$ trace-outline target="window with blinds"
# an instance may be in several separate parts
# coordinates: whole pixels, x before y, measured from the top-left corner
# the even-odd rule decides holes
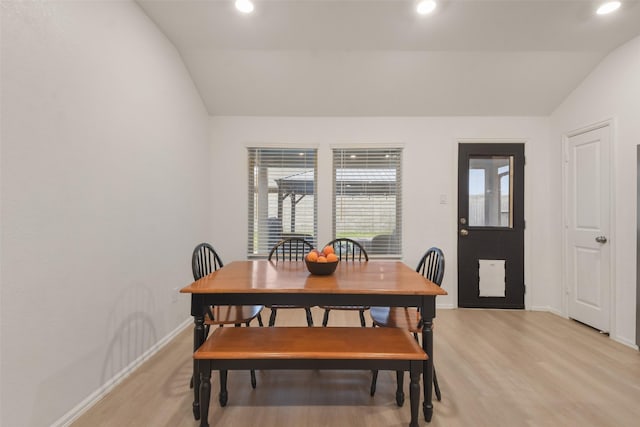
[[[360,242],[371,255],[400,256],[402,247],[401,223],[402,213],[401,180],[401,158],[402,150],[398,148],[382,149],[345,148],[333,150],[334,207],[334,238],[347,237]]]
[[[316,246],[317,224],[317,210],[316,187],[317,175],[317,149],[248,148],[249,169],[248,188],[249,214],[248,223],[248,256],[267,256],[271,248],[281,239],[291,237],[303,237]]]

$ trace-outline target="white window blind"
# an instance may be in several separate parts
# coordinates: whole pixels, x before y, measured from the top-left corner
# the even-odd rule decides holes
[[[402,236],[401,158],[402,150],[398,148],[380,149],[344,148],[346,149],[333,149],[334,211],[334,238],[347,237],[361,242],[370,255],[401,256]]]
[[[248,220],[248,256],[266,256],[275,243],[284,238],[293,237],[302,237],[308,240],[315,246],[317,231],[317,204],[316,200],[317,158],[315,149],[248,148],[249,171],[248,186],[249,215]]]

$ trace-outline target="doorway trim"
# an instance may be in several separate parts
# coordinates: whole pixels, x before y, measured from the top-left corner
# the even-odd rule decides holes
[[[525,154],[524,183],[525,192],[524,197],[524,216],[525,222],[531,217],[530,213],[531,197],[531,181],[526,164],[528,142],[528,138],[456,138],[453,145],[454,157],[454,171],[458,170],[459,155],[459,145],[462,144],[524,144]],[[532,296],[532,287],[526,286],[532,283],[531,278],[530,258],[529,254],[531,254],[529,230],[525,226],[524,233],[524,281],[526,288],[524,298],[524,310],[532,310],[531,302]],[[458,239],[457,222],[459,200],[455,197],[455,202],[452,206],[452,212],[454,223],[452,234],[455,244],[455,250],[457,254],[458,248],[457,243]],[[451,293],[455,301],[455,307],[458,307],[457,301],[458,297],[458,284],[456,279],[455,294]],[[453,194],[457,195],[458,181],[457,172],[454,181]],[[456,255],[455,260],[451,260],[456,263],[450,267],[457,272],[458,267]]]
[[[636,340],[635,342],[636,348],[640,347],[640,144],[636,146],[637,156],[636,160],[637,164],[636,169],[637,176],[636,177],[636,192],[637,196],[636,205],[636,279]]]
[[[616,337],[615,309],[616,293],[615,271],[616,249],[615,204],[615,183],[614,162],[616,133],[615,128],[615,119],[611,118],[567,132],[562,135],[562,217],[562,316],[569,319],[569,265],[567,257],[568,245],[568,233],[567,229],[569,209],[569,179],[568,175],[569,139],[574,136],[598,129],[608,127],[610,143],[609,148],[610,167],[609,192],[609,214],[610,218],[609,231],[611,244],[610,249],[609,288],[609,336],[612,338]]]

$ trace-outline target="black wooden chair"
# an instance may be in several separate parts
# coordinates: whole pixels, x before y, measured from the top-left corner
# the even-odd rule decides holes
[[[332,246],[335,254],[341,262],[364,262],[368,261],[368,254],[361,244],[349,238],[337,238],[328,243],[324,246]],[[366,327],[364,313],[370,307],[366,306],[329,306],[325,305],[319,307],[324,309],[323,324],[322,322],[323,327],[327,327],[329,316],[331,310],[355,310],[359,311],[361,326]]]
[[[304,262],[305,257],[308,252],[313,249],[313,245],[308,241],[302,238],[294,237],[282,240],[275,244],[268,255],[268,260],[274,260],[277,262],[290,262],[295,261]],[[307,323],[309,327],[313,327],[313,320],[310,306],[287,305],[274,304],[272,305],[267,305],[271,310],[269,322],[270,327],[275,325],[277,310],[282,309],[292,309],[296,308],[305,310],[306,314]]]
[[[263,322],[261,316],[261,312],[264,306],[260,305],[248,305],[246,306],[211,306],[207,307],[204,320],[205,328],[205,340],[208,335],[211,326],[217,326],[221,327],[225,325],[232,324],[236,326],[243,324],[250,327],[250,323],[254,318],[258,319],[259,326],[263,326]],[[221,259],[213,247],[207,243],[200,243],[194,250],[192,256],[192,269],[194,280],[198,280],[223,267]],[[256,386],[255,372],[251,370],[251,378],[252,388]]]
[[[377,235],[372,238],[369,248],[369,253],[373,255],[374,254],[390,254],[394,253],[394,250],[399,243],[398,238],[395,234],[380,234],[382,235]]]
[[[409,330],[413,335],[416,340],[418,340],[418,336],[422,331],[423,324],[422,317],[419,311],[415,309],[406,307],[371,307],[370,314],[373,320],[373,326],[386,327],[395,327]],[[421,259],[416,270],[425,277],[440,286],[443,279],[445,267],[445,261],[443,253],[439,248],[431,247],[426,252]],[[441,401],[441,395],[434,366],[433,375],[434,388],[437,400]],[[371,396],[375,394],[377,378],[377,371],[374,370],[371,387]],[[397,372],[398,390],[401,390],[403,379],[403,371]],[[398,392],[396,396],[398,405],[402,405],[402,399]]]

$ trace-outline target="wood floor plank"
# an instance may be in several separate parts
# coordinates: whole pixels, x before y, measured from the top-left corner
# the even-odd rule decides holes
[[[457,309],[438,311],[435,332],[435,364],[443,396],[442,402],[434,401],[434,418],[429,425],[434,427],[503,426],[581,426],[636,426],[640,417],[640,353],[615,342],[584,325],[544,312]],[[376,396],[369,397],[370,372],[364,371],[257,371],[257,389],[251,388],[248,372],[234,371],[229,374],[229,404],[221,409],[217,402],[218,377],[214,372],[212,379],[213,399],[210,412],[210,426],[241,427],[253,425],[264,427],[279,427],[283,425],[388,427],[409,425],[409,407],[398,408],[395,404],[395,373],[380,372]],[[191,412],[192,393],[188,386],[191,370],[192,331],[187,329],[75,422],[72,427],[118,426],[197,427]],[[304,310],[279,310],[277,324],[284,326],[305,326]],[[331,311],[330,326],[359,326],[358,313]],[[322,319],[322,311],[313,309],[314,321]]]

